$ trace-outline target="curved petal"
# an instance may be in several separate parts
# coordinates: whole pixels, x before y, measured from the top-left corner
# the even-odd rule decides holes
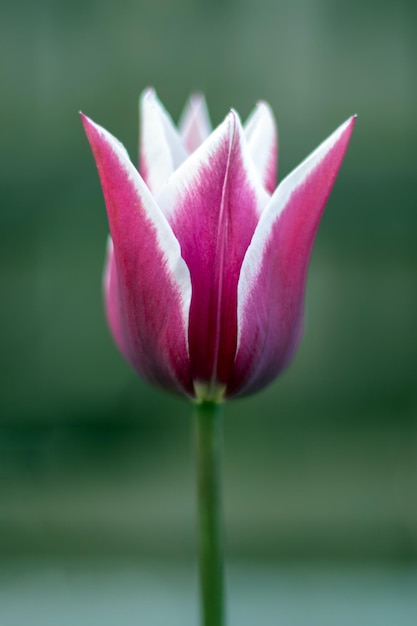
[[[206,385],[208,396],[217,395],[217,387],[227,382],[234,359],[237,339],[237,319],[236,314],[237,284],[244,255],[251,239],[263,207],[270,199],[260,183],[249,156],[238,116],[233,110],[225,120],[173,175],[157,200],[164,211],[181,246],[182,254],[190,271],[192,286],[192,295],[189,326],[189,341],[190,357],[194,382]]]
[[[244,126],[245,135],[252,158],[261,180],[266,190],[271,194],[275,191],[277,176],[278,152],[278,141],[276,125],[272,111],[268,104],[260,101],[247,120]]]
[[[163,388],[192,395],[193,389],[190,376],[187,339],[188,319],[191,296],[191,283],[187,266],[181,257],[179,244],[164,216],[152,197],[148,188],[129,159],[121,144],[106,131],[83,115],[82,120],[96,161],[106,204],[111,235],[114,247],[114,261],[110,267],[108,281],[107,304],[112,330],[118,345],[143,378]]]
[[[187,102],[179,122],[179,131],[186,149],[191,153],[195,151],[211,133],[212,129],[206,102],[205,97],[201,94],[193,94]]]
[[[155,193],[161,189],[175,169],[187,158],[188,154],[184,147],[182,140],[169,115],[159,101],[153,89],[148,89],[142,95],[140,99],[141,128],[140,151],[140,173],[151,191]]]
[[[228,391],[228,395],[251,393],[267,385],[289,361],[300,337],[306,276],[311,249],[320,219],[345,153],[353,128],[355,118],[350,118],[341,126],[281,183],[263,213],[242,265],[238,289],[238,347],[232,379]]]

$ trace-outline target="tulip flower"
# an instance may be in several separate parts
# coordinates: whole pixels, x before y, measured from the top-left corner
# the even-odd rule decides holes
[[[105,274],[105,296],[108,321],[117,346],[141,377],[155,385],[199,400],[214,401],[255,392],[269,384],[289,362],[295,351],[301,334],[304,296],[309,257],[318,225],[350,139],[355,117],[348,119],[276,188],[277,139],[273,115],[268,105],[260,102],[243,127],[235,110],[212,133],[204,99],[197,96],[190,98],[178,131],[151,89],[141,97],[142,122],[139,171],[133,164],[121,143],[105,130],[83,115],[82,120],[95,157],[105,198],[111,235]]]
[[[151,89],[140,98],[142,123],[139,168],[135,168],[121,142],[82,114],[83,124],[94,154],[106,202],[110,232],[105,274],[105,301],[109,325],[118,348],[142,378],[159,387],[195,399],[199,506],[202,619],[203,626],[224,626],[220,494],[219,450],[221,439],[218,405],[226,398],[254,393],[269,384],[292,359],[302,332],[304,298],[309,259],[318,225],[344,156],[356,118],[349,118],[276,187],[277,139],[274,117],[268,105],[260,102],[243,126],[233,109],[213,132],[204,99],[194,95],[189,101],[177,129]]]

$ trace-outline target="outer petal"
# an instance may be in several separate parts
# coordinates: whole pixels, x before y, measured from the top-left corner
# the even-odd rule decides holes
[[[276,126],[273,114],[268,104],[260,101],[247,120],[244,126],[245,135],[253,161],[258,172],[262,182],[269,193],[273,193],[276,187],[278,154],[278,142]]]
[[[282,182],[263,213],[242,265],[238,291],[238,346],[234,371],[228,391],[228,395],[251,393],[267,385],[287,363],[292,355],[300,335],[306,277],[311,249],[320,219],[345,153],[353,128],[355,118],[350,118]]]
[[[228,382],[235,355],[237,336],[237,285],[243,258],[253,234],[262,208],[270,200],[253,169],[237,114],[232,111],[223,123],[213,132],[209,138],[174,174],[158,199],[180,243],[183,256],[191,273],[192,289],[189,328],[189,345],[193,379],[197,385],[205,386],[207,393],[205,397],[217,397],[219,388]]]
[[[193,94],[186,104],[179,123],[179,130],[185,147],[189,153],[193,152],[202,144],[212,131],[212,128],[205,99],[202,94]]]
[[[117,343],[127,358],[145,379],[164,388],[192,395],[193,389],[190,376],[187,339],[188,317],[191,295],[191,286],[189,273],[184,261],[181,257],[179,244],[165,218],[153,199],[147,187],[134,167],[120,143],[106,131],[82,115],[84,127],[95,157],[106,203],[111,234],[114,246],[114,264],[110,256],[110,267],[108,272],[107,307],[110,323]]]
[[[140,156],[140,173],[150,189],[154,193],[160,190],[174,170],[186,159],[188,155],[181,138],[170,117],[157,98],[153,89],[148,89],[142,95],[140,99],[141,125]]]

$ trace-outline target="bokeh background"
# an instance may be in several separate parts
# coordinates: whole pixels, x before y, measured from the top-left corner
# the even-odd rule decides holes
[[[291,368],[267,390],[250,399],[232,402],[226,407],[224,489],[231,624],[350,625],[409,625],[417,623],[417,415],[416,276],[417,12],[412,2],[301,0],[120,0],[46,0],[13,2],[2,2],[0,26],[1,82],[0,341],[0,625],[37,624],[121,624],[187,625],[197,623],[194,482],[191,411],[186,402],[156,392],[138,380],[116,351],[108,334],[102,311],[101,277],[107,228],[104,204],[93,159],[76,113],[81,109],[116,135],[137,159],[137,95],[151,84],[176,120],[190,91],[205,91],[214,125],[220,122],[232,105],[245,119],[258,99],[267,99],[279,119],[281,178],[353,112],[359,115],[353,138],[317,238],[308,279],[306,336]]]

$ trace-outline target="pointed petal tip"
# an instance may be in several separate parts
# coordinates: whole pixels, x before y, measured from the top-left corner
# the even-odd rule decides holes
[[[264,100],[260,100],[256,102],[256,108],[265,110],[266,111],[272,115],[272,109],[268,102]]]
[[[240,141],[243,135],[243,129],[239,114],[235,109],[231,108],[223,121],[217,128],[217,132],[219,132],[220,136],[227,136],[231,146],[235,140]]]
[[[145,104],[152,104],[158,101],[156,91],[154,87],[146,87],[148,88],[144,89],[140,95],[139,100],[139,105],[142,106]]]
[[[80,118],[87,136],[91,141],[91,133],[97,133],[102,134],[109,135],[108,131],[107,131],[82,112],[80,112]]]
[[[190,107],[198,116],[202,116],[204,122],[210,125],[210,129],[211,131],[211,126],[205,94],[201,91],[195,91],[197,92],[192,92],[188,99],[188,103]]]
[[[236,131],[240,133],[242,130],[242,126],[239,114],[234,108],[231,108],[224,121],[224,122],[228,127],[232,139]]]
[[[272,108],[269,103],[263,100],[261,100],[256,103],[256,108],[259,114],[263,120],[267,122],[268,125],[272,128],[274,133],[278,132],[277,131],[277,125],[274,114]]]
[[[234,108],[230,108],[229,112],[226,117],[227,120],[229,118],[234,120],[240,122],[240,118],[238,113]]]
[[[184,144],[189,153],[194,152],[208,137],[212,131],[212,126],[206,101],[203,92],[193,92],[187,100],[178,122],[178,129]]]
[[[81,111],[79,111],[79,115],[85,131],[88,136],[88,131],[92,126],[93,128],[97,126],[88,116]]]
[[[228,121],[233,121],[237,115],[236,109],[230,108],[224,120],[225,122]]]
[[[145,89],[143,92],[143,96],[146,97],[155,97],[156,95],[156,91],[154,87],[150,86],[146,88]]]
[[[340,125],[338,129],[332,135],[340,137],[345,134],[348,142],[349,141],[355,125],[357,117],[357,113],[348,118],[345,122]],[[330,137],[327,139],[330,139],[331,135]]]
[[[200,91],[192,92],[189,99],[193,106],[198,107],[202,105],[206,101],[204,93]]]
[[[212,137],[217,137],[221,142],[221,138],[227,137],[230,143],[233,142],[236,132],[239,132],[240,120],[238,113],[234,109],[230,109],[226,116],[213,132]]]
[[[90,126],[94,127],[98,127],[100,126],[96,123],[89,117],[84,113],[81,111],[79,111],[79,115],[84,126],[84,128],[90,127]]]
[[[357,114],[353,114],[342,124],[342,128],[345,127],[350,127],[353,129],[354,126],[357,118]]]
[[[78,114],[80,118],[84,128],[85,128],[86,124],[88,119],[86,115],[80,110],[79,112],[78,110]]]

